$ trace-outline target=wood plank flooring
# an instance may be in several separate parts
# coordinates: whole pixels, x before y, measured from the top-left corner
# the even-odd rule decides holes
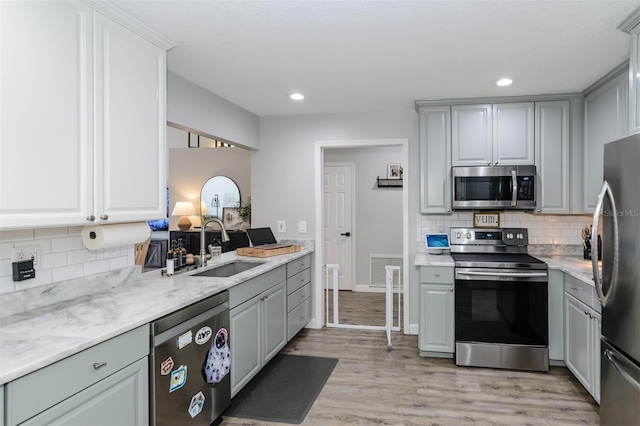
[[[283,349],[283,353],[338,358],[339,362],[304,421],[303,425],[367,425],[371,424],[402,425],[599,425],[599,407],[565,367],[553,367],[549,373],[540,373],[455,366],[453,360],[419,357],[417,336],[393,333],[393,348],[387,349],[385,332],[330,328],[303,330]],[[279,424],[224,416],[223,425],[275,425]]]
[[[338,299],[339,309],[339,320],[340,324],[379,326],[384,326],[385,322],[386,302],[385,304],[386,294],[383,293],[343,291],[339,291]],[[329,322],[333,322],[333,291],[329,289]],[[394,295],[393,309],[394,325],[397,325],[398,307],[398,300],[397,295]]]

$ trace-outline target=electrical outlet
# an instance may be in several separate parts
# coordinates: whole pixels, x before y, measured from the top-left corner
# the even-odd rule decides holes
[[[40,245],[35,245],[33,246],[28,246],[11,248],[11,262],[15,262],[20,261],[32,259],[34,266],[38,265],[40,256]]]
[[[298,232],[301,233],[306,233],[307,231],[307,222],[305,221],[299,221],[298,224]]]
[[[285,221],[278,221],[277,226],[277,231],[278,233],[282,233],[286,232],[286,228]]]

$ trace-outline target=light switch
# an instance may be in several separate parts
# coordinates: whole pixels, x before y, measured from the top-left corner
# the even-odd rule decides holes
[[[307,222],[305,221],[299,221],[298,224],[298,232],[301,233],[307,233]]]
[[[278,233],[282,233],[286,232],[286,226],[285,221],[278,221],[277,226],[277,231]]]

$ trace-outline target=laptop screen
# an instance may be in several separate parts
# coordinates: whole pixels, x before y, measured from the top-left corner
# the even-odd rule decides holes
[[[264,228],[257,228],[247,229],[246,231],[250,241],[253,246],[259,246],[267,244],[273,244],[278,243],[270,227],[266,227]]]

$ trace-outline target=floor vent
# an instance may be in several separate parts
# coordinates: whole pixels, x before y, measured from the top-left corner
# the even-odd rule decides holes
[[[384,289],[386,286],[386,275],[385,266],[389,265],[402,267],[403,259],[401,255],[370,255],[370,279],[369,283],[370,287]],[[394,288],[398,286],[397,279],[398,281],[398,275],[394,273]]]

